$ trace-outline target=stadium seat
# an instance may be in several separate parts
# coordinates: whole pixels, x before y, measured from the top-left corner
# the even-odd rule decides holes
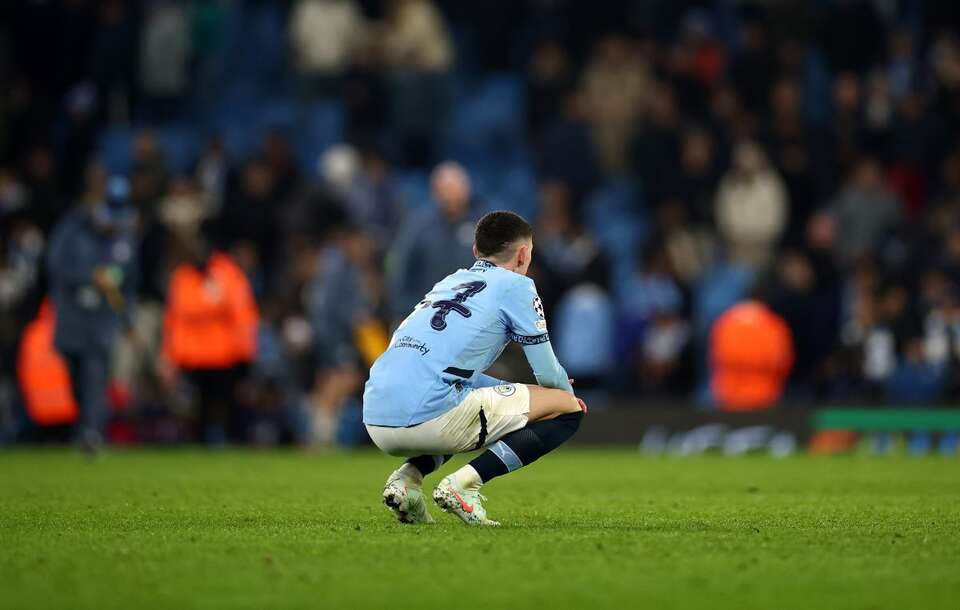
[[[99,147],[100,159],[110,173],[124,174],[129,173],[132,166],[131,145],[133,134],[131,129],[123,127],[111,127],[103,131],[99,141]]]
[[[160,146],[164,152],[170,171],[176,175],[188,172],[195,162],[199,154],[201,143],[196,129],[183,125],[165,126],[156,129],[157,138]]]

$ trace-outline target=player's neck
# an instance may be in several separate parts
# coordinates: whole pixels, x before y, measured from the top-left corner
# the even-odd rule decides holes
[[[492,259],[486,258],[478,258],[477,261],[478,262],[508,270],[512,272],[517,273],[516,268],[508,264],[502,263]]]

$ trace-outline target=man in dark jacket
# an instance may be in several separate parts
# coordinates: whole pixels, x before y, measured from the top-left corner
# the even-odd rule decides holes
[[[115,177],[110,179],[104,199],[82,204],[64,216],[53,231],[47,261],[51,292],[57,319],[54,345],[67,361],[73,390],[80,412],[74,438],[87,450],[94,451],[101,447],[106,419],[106,394],[111,358],[121,326],[129,327],[136,283],[134,214],[128,203],[130,190],[125,178]]]
[[[390,312],[397,323],[410,313],[410,303],[416,303],[431,288],[438,277],[443,277],[460,268],[469,268],[473,261],[472,246],[474,228],[477,219],[475,210],[471,209],[472,200],[470,179],[465,169],[455,162],[445,162],[436,167],[431,175],[432,206],[426,206],[411,214],[401,227],[387,258],[387,293],[391,295]]]

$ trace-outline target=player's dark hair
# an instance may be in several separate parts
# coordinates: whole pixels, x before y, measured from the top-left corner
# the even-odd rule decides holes
[[[521,239],[532,238],[533,230],[529,223],[519,215],[511,211],[499,210],[484,215],[477,224],[475,234],[475,243],[480,257],[498,257],[504,254],[506,249],[512,244]]]

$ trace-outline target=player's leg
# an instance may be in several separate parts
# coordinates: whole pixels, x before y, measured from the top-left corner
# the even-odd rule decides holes
[[[568,413],[580,413],[583,409],[580,403],[576,397],[563,390],[530,385],[528,389],[529,395],[529,403],[528,423],[552,419]]]
[[[367,425],[367,431],[375,445],[387,454],[402,457],[411,456],[398,468],[390,474],[383,488],[382,495],[384,505],[391,510],[400,522],[412,524],[421,523],[432,523],[422,491],[423,477],[442,465],[451,456],[445,453],[439,456],[424,452],[423,431],[420,426],[412,428],[399,428]]]
[[[396,470],[389,476],[383,490],[383,502],[395,515],[401,523],[432,523],[433,519],[426,508],[426,502],[422,493],[423,478],[438,468],[452,457],[451,453],[446,455],[422,455],[409,458]]]
[[[584,413],[582,403],[566,392],[533,386],[516,386],[520,391],[506,396],[495,387],[500,397],[488,396],[484,404],[491,412],[487,416],[494,426],[490,439],[495,441],[489,448],[468,464],[442,480],[434,492],[434,499],[443,510],[454,513],[469,525],[497,524],[487,519],[479,491],[482,485],[492,479],[531,463],[563,444],[577,431]],[[521,410],[526,411],[519,421],[514,415]]]

